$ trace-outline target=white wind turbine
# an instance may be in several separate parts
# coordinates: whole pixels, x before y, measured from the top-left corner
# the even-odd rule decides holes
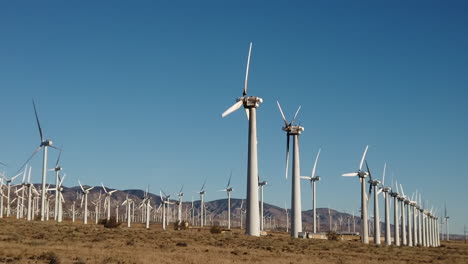
[[[243,208],[244,200],[242,200],[241,203],[240,207],[238,209],[240,212],[240,229],[242,229],[242,228],[243,224],[242,226],[243,217],[242,217],[245,212],[246,214],[246,210]]]
[[[200,222],[200,226],[202,227],[206,224],[204,220],[204,216],[205,212],[204,207],[204,196],[206,192],[205,192],[204,188],[206,183],[206,178],[205,181],[202,186],[199,192],[198,192],[200,195],[200,215],[201,219]]]
[[[302,219],[301,200],[300,177],[299,135],[304,131],[303,127],[299,125],[293,125],[301,108],[301,105],[297,110],[293,119],[288,123],[278,101],[277,102],[278,107],[285,125],[282,130],[286,132],[287,139],[286,152],[286,180],[288,176],[289,153],[290,141],[290,136],[293,136],[293,155],[292,160],[293,164],[292,169],[292,181],[291,204],[292,217],[291,226],[291,236],[296,238],[298,237],[298,233],[302,232]]]
[[[163,230],[166,230],[166,224],[167,226],[166,220],[167,222],[167,214],[166,216],[167,212],[168,214],[167,205],[171,204],[170,199],[169,201],[170,195],[165,195],[164,191],[160,190],[160,197],[162,204],[162,210],[163,208],[162,214],[163,218],[162,225]],[[163,196],[164,193],[164,198]]]
[[[446,240],[448,241],[450,240],[449,235],[449,220],[450,216],[448,216],[447,211],[446,203],[445,201],[444,208],[444,213],[446,232]]]
[[[110,219],[111,209],[111,195],[119,190],[116,190],[108,191],[103,184],[102,182],[101,185],[104,191],[106,196],[104,202],[104,206],[107,210],[107,214],[106,219],[108,220]]]
[[[11,208],[10,204],[13,202],[11,200],[10,202],[11,184],[17,177],[18,177],[23,173],[21,172],[16,175],[12,177],[9,180],[3,173],[2,176],[6,183],[7,187],[7,194],[6,198],[7,200],[6,217],[9,217],[11,212]]]
[[[399,232],[400,234],[399,227],[399,223],[398,206],[398,202],[400,198],[399,196],[398,189],[397,185],[396,184],[396,188],[392,188],[390,194],[389,192],[390,196],[394,199],[394,224],[394,243],[396,246],[400,246],[400,239]],[[393,185],[393,179],[392,181],[392,187]]]
[[[62,151],[62,149],[60,149],[59,152],[59,154],[54,168],[48,170],[51,171],[55,171],[55,186],[57,187],[59,184],[59,172],[64,169],[60,166],[59,165],[60,160]],[[59,199],[55,199],[54,216],[54,220],[58,221],[58,217]],[[59,189],[55,188],[55,196],[58,197],[58,190]]]
[[[60,178],[60,174],[59,177],[59,181],[57,186],[55,187],[57,188],[56,193],[56,200],[59,200],[57,213],[58,213],[57,221],[60,222],[64,221],[63,220],[63,203],[65,203],[65,201],[63,197],[63,193],[64,189],[63,186],[63,182],[66,176],[66,174],[64,174],[64,176]]]
[[[406,220],[405,203],[407,199],[401,184],[400,183],[401,194],[398,199],[401,204],[401,222],[402,220],[401,226],[402,232],[401,236],[402,240],[402,245],[406,246],[407,244],[406,222]],[[398,182],[397,185],[397,193],[398,191]]]
[[[227,185],[225,189],[219,191],[225,191],[227,193],[228,199],[228,229],[232,228],[231,227],[231,193],[233,190],[233,189],[230,185],[232,174],[232,170],[227,184]]]
[[[313,220],[313,233],[317,233],[317,229],[316,220],[317,216],[316,211],[316,182],[321,180],[320,176],[316,176],[316,169],[318,161],[321,152],[321,148],[319,150],[316,157],[312,171],[311,177],[307,176],[301,176],[302,179],[305,179],[310,181],[312,189],[312,200]]]
[[[379,205],[379,201],[378,196],[382,191],[382,189],[379,189],[378,186],[380,183],[380,181],[372,179],[372,175],[366,160],[366,162],[365,160],[367,170],[369,177],[369,196],[370,196],[372,192],[372,188],[374,191],[374,244],[379,245],[381,244],[380,237],[380,226]],[[383,180],[384,182],[385,173],[384,171]]]
[[[263,101],[262,98],[253,96],[247,96],[249,67],[252,47],[252,43],[250,43],[249,53],[247,63],[246,75],[244,85],[244,89],[242,97],[238,98],[236,103],[224,112],[221,117],[224,117],[239,109],[242,105],[245,108],[249,122],[248,156],[247,175],[247,203],[246,226],[246,234],[252,236],[260,236],[259,219],[258,188],[258,169],[257,146],[256,112],[256,110]]]
[[[264,187],[268,184],[267,181],[261,181],[263,182],[259,182],[258,184],[260,188],[261,192],[260,197],[261,195],[260,208],[260,220],[261,218],[260,227],[261,231],[264,231]]]
[[[361,186],[361,239],[363,243],[367,244],[369,243],[368,228],[368,223],[367,218],[368,220],[367,211],[367,205],[366,186],[365,179],[368,175],[368,172],[366,172],[362,171],[362,167],[368,150],[368,146],[366,146],[364,153],[361,159],[358,171],[353,173],[348,173],[341,175],[346,177],[351,176],[357,176],[360,178]]]
[[[145,191],[143,199],[141,204],[140,207],[145,208],[145,228],[148,229],[149,229],[150,225],[150,221],[151,209],[152,208],[151,203],[151,197],[148,192],[148,187],[146,191]]]
[[[26,161],[20,168],[18,171],[22,170],[23,167],[33,158],[35,154],[41,150],[43,147],[43,160],[42,177],[41,200],[41,221],[44,221],[46,216],[45,214],[46,206],[46,187],[47,161],[47,157],[48,147],[55,148],[53,149],[58,149],[58,148],[52,145],[52,141],[48,139],[44,139],[43,133],[40,124],[35,104],[34,100],[32,101],[39,132],[40,136],[40,141],[41,139],[40,145],[31,155]]]
[[[289,214],[286,202],[285,203],[285,207],[284,207],[286,215],[286,233],[290,232],[288,231],[289,229]]]
[[[88,201],[88,193],[95,187],[91,187],[87,189],[84,189],[79,180],[78,181],[80,186],[83,194],[81,202],[81,207],[83,204],[83,199],[84,201],[84,208],[83,223],[86,224],[87,224],[88,214],[88,205],[87,207]]]
[[[391,245],[391,241],[390,216],[390,205],[389,194],[391,197],[391,188],[386,186],[385,185],[386,166],[386,162],[384,165],[382,181],[382,186],[379,190],[384,193],[385,205],[385,239],[386,245]]]
[[[183,189],[184,185],[183,184],[179,192],[178,193],[178,198],[179,198],[177,202],[178,210],[177,221],[178,227],[181,224],[182,220],[182,214],[183,196],[184,196]]]
[[[126,205],[127,224],[127,227],[131,227],[131,206],[133,202],[133,200],[127,196],[129,195],[127,194],[126,199],[123,201],[122,205]]]
[[[6,197],[3,192],[3,188],[4,184],[3,182],[3,178],[0,177],[0,218],[3,218],[3,214],[4,208],[3,209],[4,200],[3,202],[4,197]]]

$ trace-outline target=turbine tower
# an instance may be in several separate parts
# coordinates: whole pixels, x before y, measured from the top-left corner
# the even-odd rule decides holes
[[[446,239],[447,241],[451,240],[449,238],[449,220],[450,216],[447,215],[447,210],[446,203],[445,201],[444,208],[444,214],[446,229]]]
[[[225,191],[227,193],[228,199],[228,229],[231,229],[231,193],[233,190],[234,189],[230,186],[232,174],[232,170],[227,184],[227,185],[225,189],[219,191]]]
[[[394,189],[392,188],[390,193],[389,193],[394,200],[394,243],[396,246],[400,246],[399,227],[398,205],[399,196],[398,189],[399,188]]]
[[[55,171],[55,184],[56,188],[55,193],[57,198],[59,194],[58,193],[59,191],[57,187],[59,184],[59,172],[64,169],[60,166],[59,165],[60,160],[62,151],[62,149],[60,149],[58,157],[54,168],[48,170],[51,171]],[[59,199],[56,198],[55,201],[54,216],[54,220],[57,221],[58,221],[59,200]]]
[[[179,198],[177,202],[178,208],[177,222],[178,226],[181,224],[182,218],[182,212],[183,196],[184,196],[183,189],[184,185],[183,184],[179,192],[178,193],[178,198]]]
[[[379,190],[384,193],[385,209],[385,239],[386,245],[391,245],[391,241],[390,216],[390,204],[389,195],[391,195],[391,188],[385,186],[386,164],[386,162],[384,165],[382,181],[382,186]]]
[[[258,169],[257,146],[256,112],[256,110],[263,101],[262,98],[253,96],[247,96],[248,80],[249,69],[251,52],[252,48],[252,43],[250,43],[249,53],[247,63],[246,75],[244,85],[243,96],[237,99],[237,102],[223,113],[222,118],[237,110],[242,106],[245,108],[249,122],[248,154],[247,175],[247,203],[246,226],[246,234],[252,236],[260,236],[259,219],[258,188]]]
[[[106,218],[108,222],[110,220],[111,208],[111,195],[119,190],[116,190],[108,191],[103,184],[102,182],[101,185],[104,191],[106,196],[104,202],[104,206],[107,210],[107,214]]]
[[[82,195],[81,205],[83,204],[83,200],[84,198],[84,203],[85,209],[84,207],[83,223],[86,224],[87,224],[88,212],[87,204],[88,202],[88,195],[89,191],[93,189],[95,187],[91,187],[87,189],[84,189],[80,182],[81,181],[78,181],[82,191],[83,197]]]
[[[46,216],[45,214],[46,200],[46,185],[47,163],[47,159],[48,147],[54,148],[55,149],[59,149],[52,145],[52,141],[48,139],[44,139],[43,133],[40,124],[35,104],[34,100],[32,101],[39,132],[41,143],[40,141],[40,146],[36,149],[26,161],[20,168],[18,171],[21,171],[24,166],[33,158],[36,153],[43,149],[43,164],[42,177],[41,200],[41,221],[44,221]]]
[[[282,130],[286,132],[287,139],[286,152],[286,180],[288,175],[289,152],[290,140],[290,136],[293,136],[293,154],[292,161],[293,159],[292,174],[292,182],[291,205],[292,216],[291,227],[291,236],[296,238],[298,237],[298,233],[302,232],[302,219],[301,200],[300,177],[300,165],[299,142],[299,136],[304,130],[303,126],[297,125],[293,125],[301,108],[301,106],[298,108],[291,122],[288,123],[278,101],[277,102],[278,107],[285,125]]]
[[[360,178],[361,186],[361,239],[363,243],[367,244],[369,243],[368,228],[367,204],[366,189],[365,179],[368,175],[368,172],[366,172],[362,171],[362,167],[368,150],[368,146],[366,146],[364,153],[361,159],[358,171],[353,173],[348,173],[341,175],[347,177],[353,176],[357,176]]]
[[[301,176],[301,178],[308,180],[311,182],[312,190],[312,200],[313,220],[313,233],[317,233],[316,217],[317,219],[316,210],[316,182],[320,180],[320,176],[316,176],[316,168],[317,164],[321,151],[321,149],[319,149],[318,153],[315,160],[311,176]]]
[[[260,193],[261,198],[260,205],[260,230],[263,231],[264,231],[264,195],[264,188],[267,184],[267,181],[261,181],[263,182],[259,182],[258,185],[260,187],[261,195]]]
[[[380,184],[380,181],[371,179],[373,178],[366,160],[365,163],[366,163],[367,171],[369,175],[369,185],[370,183],[369,190],[369,197],[371,194],[373,188],[374,190],[374,244],[376,245],[380,245],[380,224],[379,207],[378,195],[382,191],[378,189],[378,185]]]
[[[200,196],[200,227],[204,227],[202,226],[206,225],[204,217],[205,212],[204,203],[204,194],[206,193],[204,189],[206,182],[206,178],[205,180],[199,192],[198,192]]]

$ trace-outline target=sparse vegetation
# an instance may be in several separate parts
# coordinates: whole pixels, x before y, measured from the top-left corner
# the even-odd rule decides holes
[[[292,239],[284,232],[274,232],[262,237],[250,237],[244,235],[245,230],[234,229],[222,235],[212,234],[210,228],[195,228],[182,231],[162,230],[160,224],[152,224],[150,230],[144,229],[144,224],[134,223],[130,229],[126,227],[106,228],[102,225],[73,223],[66,221],[62,223],[36,221],[32,222],[5,218],[0,220],[0,263],[74,263],[78,264],[91,263],[202,263],[206,264],[247,263],[287,264],[292,263],[337,263],[358,264],[393,263],[397,264],[410,263],[468,263],[468,246],[462,242],[443,243],[443,248],[393,247],[365,245],[355,241],[337,241],[302,239]],[[222,227],[215,227],[221,231]]]
[[[212,226],[210,229],[210,233],[213,234],[220,234],[222,232],[222,228],[218,226],[214,225],[216,226]]]
[[[337,241],[341,239],[341,235],[340,235],[337,233],[333,231],[329,231],[327,234],[327,239],[333,241]]]

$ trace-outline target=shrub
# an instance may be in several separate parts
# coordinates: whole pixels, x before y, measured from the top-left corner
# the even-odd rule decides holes
[[[104,225],[105,228],[117,228],[121,224],[117,222],[115,217],[111,217],[109,220],[105,219],[103,219],[99,220],[99,224],[100,224]]]
[[[340,235],[333,231],[329,231],[327,234],[327,239],[333,241],[338,241],[340,239]]]
[[[188,244],[185,242],[179,242],[175,244],[177,245],[175,246],[186,247],[187,247]]]
[[[222,232],[222,229],[218,226],[213,226],[210,228],[210,232],[213,234],[218,234]]]
[[[53,264],[59,264],[60,262],[59,258],[58,257],[54,252],[52,252],[48,251],[50,252],[45,252],[40,255],[39,258],[39,259],[49,261],[46,263]]]

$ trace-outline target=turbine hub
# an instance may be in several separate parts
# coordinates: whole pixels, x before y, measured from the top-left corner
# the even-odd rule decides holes
[[[244,108],[258,108],[259,104],[261,104],[263,101],[263,99],[259,97],[251,96],[249,97],[242,97],[238,99],[238,101],[242,100],[243,102]]]

